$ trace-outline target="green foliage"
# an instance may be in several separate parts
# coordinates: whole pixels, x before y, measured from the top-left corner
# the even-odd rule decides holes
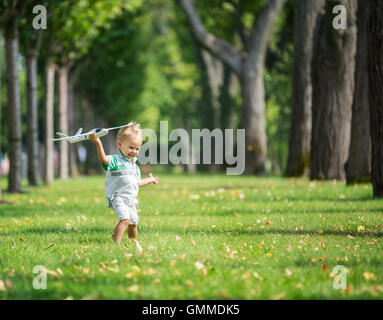
[[[142,0],[136,0],[127,2],[122,0],[66,0],[68,1],[55,2],[50,9],[50,16],[48,22],[49,24],[47,40],[47,45],[54,48],[54,50],[59,56],[61,60],[68,60],[79,59],[82,55],[86,54],[94,39],[98,37],[101,29],[106,29],[110,27],[110,21],[120,15],[125,8],[134,11],[141,6]]]
[[[185,120],[185,115],[189,113],[200,93],[197,84],[199,79],[193,55],[193,43],[186,25],[181,25],[174,9],[174,5],[167,2],[161,3],[153,1],[152,6],[148,5],[135,12],[125,11],[123,15],[112,23],[111,28],[103,32],[93,45],[89,54],[79,63],[78,86],[82,93],[91,98],[92,105],[99,111],[106,110],[105,114],[109,122],[129,121],[133,119],[140,122],[145,127],[157,128],[159,121],[167,119],[171,121],[170,127],[178,117]]]

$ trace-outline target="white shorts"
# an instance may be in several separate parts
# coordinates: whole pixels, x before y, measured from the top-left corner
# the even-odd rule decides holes
[[[111,206],[115,212],[119,220],[129,219],[129,224],[137,225],[140,219],[139,218],[137,212],[138,203],[137,200],[133,201],[132,199],[128,199],[124,197],[115,196],[110,201]]]

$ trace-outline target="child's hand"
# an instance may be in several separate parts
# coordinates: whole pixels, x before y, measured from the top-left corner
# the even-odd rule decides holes
[[[99,137],[95,137],[94,134],[90,134],[89,136],[89,140],[95,143],[99,142],[100,141]]]
[[[150,173],[149,176],[152,180],[152,183],[157,184],[159,183],[159,179],[156,175],[156,177],[153,177],[152,173]]]

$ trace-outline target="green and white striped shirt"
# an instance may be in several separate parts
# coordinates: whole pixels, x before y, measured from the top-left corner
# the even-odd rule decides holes
[[[136,164],[137,158],[127,159],[119,150],[118,153],[113,155],[108,155],[109,163],[108,165],[102,164],[103,168],[106,172],[105,191],[109,206],[115,196],[122,197],[126,200],[131,200],[132,205],[137,205],[137,198],[141,176],[140,170]]]

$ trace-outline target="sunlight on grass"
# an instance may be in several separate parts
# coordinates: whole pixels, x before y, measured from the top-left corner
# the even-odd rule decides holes
[[[383,258],[381,254],[383,229],[383,200],[372,200],[371,185],[358,185],[347,187],[341,182],[313,182],[303,179],[262,178],[215,175],[175,176],[161,175],[160,185],[141,189],[139,195],[140,209],[139,240],[144,249],[143,254],[137,254],[134,245],[125,237],[119,247],[112,242],[111,235],[117,221],[114,212],[106,206],[104,194],[104,177],[90,177],[67,181],[56,181],[52,187],[28,188],[29,193],[15,195],[3,194],[3,199],[13,203],[0,205],[0,298],[11,299],[383,299]],[[33,269],[37,264],[48,268],[47,289],[38,291],[32,288]],[[334,275],[331,271],[337,264],[347,268],[347,290],[333,290]]]

